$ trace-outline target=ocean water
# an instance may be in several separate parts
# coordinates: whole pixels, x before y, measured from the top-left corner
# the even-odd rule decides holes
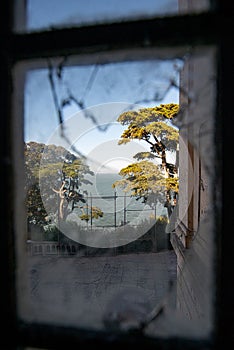
[[[124,193],[122,189],[118,187],[115,190],[112,186],[113,182],[122,178],[118,174],[110,173],[111,174],[104,173],[100,173],[88,179],[94,184],[81,187],[89,193],[86,199],[89,206],[97,206],[102,210],[104,214],[102,218],[92,220],[92,225],[96,227],[106,227],[120,226],[125,223],[131,224],[132,226],[136,226],[148,219],[154,219],[161,215],[167,215],[166,210],[160,203],[157,203],[156,210],[145,204],[141,200],[137,200],[129,195]]]

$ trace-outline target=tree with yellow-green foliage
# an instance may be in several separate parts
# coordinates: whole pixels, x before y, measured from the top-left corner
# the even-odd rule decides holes
[[[129,192],[138,199],[142,198],[144,202],[153,203],[155,196],[158,200],[166,197],[165,207],[170,199],[171,201],[171,194],[175,197],[178,192],[178,178],[176,165],[167,161],[167,152],[176,152],[178,143],[179,133],[177,128],[173,126],[172,120],[176,117],[179,111],[179,104],[169,103],[171,104],[162,104],[158,106],[149,108],[144,108],[134,111],[128,111],[123,113],[118,117],[117,121],[126,127],[119,140],[119,145],[125,144],[133,140],[138,140],[146,142],[149,146],[149,152],[138,152],[134,157],[138,161],[120,170],[119,174],[124,178],[115,182],[112,187],[121,186],[125,191]]]

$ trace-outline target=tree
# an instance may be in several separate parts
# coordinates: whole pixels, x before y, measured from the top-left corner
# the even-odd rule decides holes
[[[137,153],[134,157],[138,162],[131,164],[120,170],[119,174],[124,178],[113,183],[113,187],[120,186],[137,198],[142,198],[144,202],[152,203],[157,195],[157,199],[166,198],[165,207],[170,204],[172,192],[175,199],[178,192],[178,182],[177,169],[176,165],[167,161],[167,152],[175,152],[177,148],[179,134],[177,129],[172,124],[172,119],[175,118],[179,111],[179,104],[169,103],[171,104],[162,104],[158,106],[150,108],[143,108],[136,111],[128,111],[121,114],[117,120],[119,122],[126,127],[118,143],[121,145],[135,139],[144,141],[149,145],[150,151]],[[156,159],[161,161],[156,163]]]
[[[94,212],[94,208],[90,209],[90,214],[87,209],[86,201],[84,196],[85,192],[81,190],[83,184],[92,184],[92,182],[86,179],[87,175],[94,175],[82,159],[78,158],[61,146],[49,145],[33,142],[25,143],[25,161],[26,183],[26,202],[28,222],[42,226],[48,224],[51,219],[54,221],[65,221],[68,215],[73,211],[75,207],[81,207],[81,211],[86,204],[86,212],[89,217],[97,218],[103,215],[102,211],[98,208]],[[80,216],[81,220],[87,220],[82,216],[83,212]]]

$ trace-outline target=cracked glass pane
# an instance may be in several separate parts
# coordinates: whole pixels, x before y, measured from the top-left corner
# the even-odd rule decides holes
[[[107,53],[92,57],[93,63],[81,57],[70,57],[20,63],[15,72],[15,120],[16,126],[20,123],[19,113],[23,114],[24,134],[20,136],[16,127],[16,145],[21,141],[23,145],[15,148],[18,179],[16,185],[19,194],[16,199],[17,281],[18,312],[21,319],[30,323],[36,322],[90,329],[128,332],[133,329],[151,336],[170,336],[207,337],[211,334],[213,325],[212,308],[214,286],[213,277],[214,188],[212,167],[214,156],[214,114],[216,81],[215,74],[215,49],[195,48],[189,51],[181,49],[173,54],[166,51],[150,50],[117,53],[115,59]],[[24,164],[20,164],[22,156],[17,157],[21,149],[24,154]]]

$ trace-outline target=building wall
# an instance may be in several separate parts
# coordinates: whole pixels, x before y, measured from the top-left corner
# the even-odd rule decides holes
[[[212,180],[213,151],[214,147],[213,131],[213,111],[215,103],[214,88],[212,81],[214,62],[212,51],[205,51],[201,48],[188,59],[181,74],[180,106],[182,113],[180,125],[179,156],[179,196],[175,229],[171,234],[171,242],[177,256],[177,308],[184,315],[190,319],[204,320],[205,327],[211,324],[212,311],[211,306],[212,272],[213,236],[212,195],[210,191]]]

